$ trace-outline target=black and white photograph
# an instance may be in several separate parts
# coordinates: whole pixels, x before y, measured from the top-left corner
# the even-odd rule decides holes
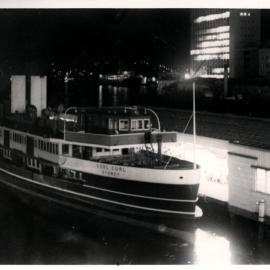
[[[0,265],[110,265],[114,266],[135,265],[201,266],[206,265],[270,265],[270,17],[270,6],[246,6],[158,5],[126,6],[98,4],[44,5],[28,1],[0,6]]]

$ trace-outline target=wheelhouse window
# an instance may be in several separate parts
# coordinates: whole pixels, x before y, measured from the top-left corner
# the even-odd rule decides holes
[[[143,120],[138,120],[137,130],[138,129],[143,129]]]
[[[131,130],[136,130],[137,128],[137,120],[133,119],[131,121]]]
[[[119,122],[119,130],[123,130],[127,131],[129,128],[129,120],[127,119],[120,119]]]
[[[150,120],[148,119],[132,119],[131,122],[131,130],[149,130],[150,128]]]
[[[114,128],[114,123],[113,119],[109,118],[108,121],[108,128],[109,130],[113,130]]]
[[[265,194],[270,194],[270,170],[260,169],[262,168],[257,168],[256,171],[255,187],[255,191],[260,192],[267,193]]]
[[[144,129],[149,129],[150,127],[150,123],[149,119],[145,119],[144,122]]]

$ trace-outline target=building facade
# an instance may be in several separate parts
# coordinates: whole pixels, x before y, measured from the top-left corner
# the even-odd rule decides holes
[[[261,48],[259,51],[259,76],[262,77],[269,78],[270,80],[270,48]]]
[[[228,159],[228,168],[229,176],[228,174],[229,188],[229,200],[228,200],[230,212],[256,220],[261,216],[267,224],[270,224],[270,169],[269,165],[270,155],[270,150],[231,143],[229,146]],[[264,204],[260,212],[260,204]]]
[[[258,73],[258,49],[260,45],[261,37],[260,31],[261,25],[261,21],[260,10],[246,10],[210,9],[197,9],[191,11],[191,49],[190,53],[191,57],[191,68],[195,76],[210,78],[224,78],[224,72],[228,72],[229,76],[232,78],[257,77]]]

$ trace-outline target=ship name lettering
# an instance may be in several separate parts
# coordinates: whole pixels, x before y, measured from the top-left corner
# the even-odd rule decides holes
[[[121,173],[126,173],[127,171],[125,167],[114,165],[101,164],[97,163],[97,169],[100,169],[102,174],[104,175],[111,176],[120,176]]]
[[[102,170],[102,174],[108,176],[115,176],[113,177],[118,176],[119,176],[119,173],[106,170]]]

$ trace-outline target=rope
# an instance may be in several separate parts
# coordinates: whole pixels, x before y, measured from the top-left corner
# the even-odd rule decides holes
[[[184,129],[182,133],[184,134],[186,131],[191,120],[193,116],[193,113],[192,113]],[[172,158],[172,155],[171,155],[166,164],[164,168],[165,169],[166,169],[170,162]]]

